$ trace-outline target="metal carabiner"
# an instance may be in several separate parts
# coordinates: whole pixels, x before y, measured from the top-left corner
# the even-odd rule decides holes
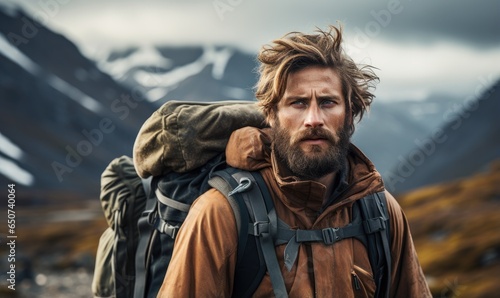
[[[239,193],[247,191],[252,185],[252,181],[247,177],[242,177],[239,182],[239,185],[232,190],[232,191],[228,193],[228,196],[231,196],[236,193]]]

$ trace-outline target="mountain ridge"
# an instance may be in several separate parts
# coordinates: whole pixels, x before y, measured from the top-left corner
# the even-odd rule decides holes
[[[7,13],[0,9],[0,34],[5,42],[10,33],[22,34],[22,29],[28,21],[38,31],[25,42],[17,45],[0,44],[0,103],[8,108],[0,111],[0,131],[7,145],[0,144],[0,162],[14,169],[35,181],[31,187],[37,189],[79,191],[91,197],[98,197],[100,173],[114,157],[131,154],[133,143],[142,123],[164,102],[172,99],[181,100],[212,101],[238,99],[255,100],[252,89],[257,80],[255,56],[229,46],[176,46],[160,45],[143,48],[139,46],[109,52],[98,61],[87,59],[69,39],[36,23],[30,16],[19,10]],[[423,140],[441,126],[445,113],[458,103],[455,99],[440,95],[423,102],[402,101],[390,103],[375,99],[370,111],[356,127],[353,141],[373,162],[386,181],[391,174],[391,170],[415,148],[419,140]],[[0,176],[0,181],[11,181],[14,171],[4,171]],[[16,158],[9,155],[3,145],[21,152],[22,157]]]
[[[500,110],[500,80],[483,92],[479,98],[464,103],[460,108],[448,111],[446,115],[447,122],[420,141],[418,145],[410,150],[388,176],[389,185],[398,192],[404,192],[427,185],[455,180],[484,170],[492,160],[500,159],[500,139],[498,135],[500,128],[500,120],[497,115]]]

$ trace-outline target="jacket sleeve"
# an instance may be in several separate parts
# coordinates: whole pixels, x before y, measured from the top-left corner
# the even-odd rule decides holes
[[[392,257],[392,282],[391,286],[390,297],[432,297],[416,253],[407,219],[402,209],[392,195],[386,191],[386,195],[390,220],[390,226],[392,237],[391,249]]]
[[[215,189],[211,189],[196,200],[193,204],[189,213],[178,234],[174,247],[172,258],[163,283],[157,297],[230,297],[232,292],[234,271],[236,261],[237,239],[237,232],[234,214],[226,198]]]

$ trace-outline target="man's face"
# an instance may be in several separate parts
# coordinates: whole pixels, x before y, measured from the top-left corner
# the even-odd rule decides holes
[[[292,73],[288,76],[287,85],[283,97],[278,103],[276,116],[271,123],[274,134],[274,149],[277,157],[289,167],[293,174],[303,179],[317,179],[342,168],[349,143],[346,121],[346,107],[345,100],[342,94],[342,87],[340,78],[334,70],[330,68],[317,66],[311,66]]]

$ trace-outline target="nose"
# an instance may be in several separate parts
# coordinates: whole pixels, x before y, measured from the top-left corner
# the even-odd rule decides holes
[[[320,108],[315,104],[311,104],[308,108],[306,112],[306,117],[304,123],[305,127],[319,127],[323,126],[324,123],[322,119],[321,112]]]

